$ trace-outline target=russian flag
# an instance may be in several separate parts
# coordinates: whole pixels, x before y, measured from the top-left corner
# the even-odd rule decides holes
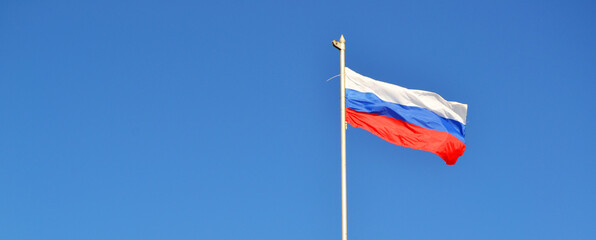
[[[409,89],[379,81],[363,76],[346,67],[346,120],[351,126],[365,129],[387,141],[400,146],[431,152],[439,156],[449,165],[453,165],[464,152],[466,147],[464,140],[467,108],[466,104],[451,101],[447,101],[437,94],[432,92]]]

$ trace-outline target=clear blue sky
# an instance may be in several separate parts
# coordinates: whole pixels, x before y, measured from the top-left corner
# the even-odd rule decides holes
[[[5,0],[0,3],[0,239],[340,239],[340,181],[339,80],[324,81],[339,73],[339,53],[330,43],[344,33],[347,40],[347,66],[373,78],[407,87],[437,92],[447,99],[469,104],[466,151],[455,166],[449,166],[433,154],[392,145],[361,129],[347,128],[349,239],[588,239],[596,237],[596,140],[596,93],[596,4],[592,1],[222,1],[30,1]]]

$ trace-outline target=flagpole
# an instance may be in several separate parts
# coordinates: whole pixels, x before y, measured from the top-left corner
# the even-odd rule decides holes
[[[342,240],[347,240],[347,195],[346,191],[347,187],[346,180],[346,129],[347,127],[345,119],[345,39],[342,33],[339,41],[333,40],[333,44],[336,48],[340,50],[340,71],[341,79],[340,88],[341,94],[340,92],[341,100],[340,98],[341,112],[341,177],[341,189],[342,211]]]

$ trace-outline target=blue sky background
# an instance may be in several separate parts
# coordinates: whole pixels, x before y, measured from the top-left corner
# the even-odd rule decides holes
[[[437,92],[444,98],[469,104],[466,153],[451,167],[433,154],[392,145],[361,129],[347,128],[349,239],[588,239],[596,237],[596,162],[594,157],[596,129],[592,123],[596,116],[596,4],[592,1],[134,1],[5,1],[0,2],[0,239],[340,239],[340,179],[339,80],[324,81],[339,73],[339,53],[330,43],[344,33],[347,40],[346,66],[370,77],[406,87]]]

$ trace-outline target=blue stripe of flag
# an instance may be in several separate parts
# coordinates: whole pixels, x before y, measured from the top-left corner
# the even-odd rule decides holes
[[[346,89],[346,107],[359,112],[370,113],[398,119],[418,126],[433,130],[441,131],[449,133],[465,143],[464,137],[465,135],[465,125],[458,121],[444,118],[436,114],[429,110],[420,107],[406,106],[395,103],[384,101],[372,93],[364,93],[351,89]]]

